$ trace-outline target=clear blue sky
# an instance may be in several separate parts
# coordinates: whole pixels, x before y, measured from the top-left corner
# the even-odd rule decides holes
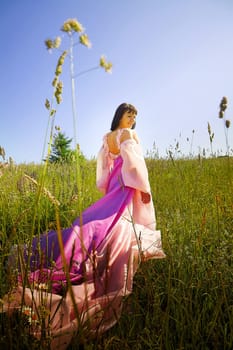
[[[0,86],[0,145],[5,148],[7,157],[12,157],[17,163],[41,162],[48,114],[44,106],[45,99],[51,97],[52,89],[51,85],[58,56],[56,53],[48,54],[43,41],[63,34],[60,29],[64,21],[69,18],[75,18],[84,26],[92,44],[91,50],[81,46],[77,46],[75,67],[76,73],[97,66],[102,53],[113,63],[113,71],[110,75],[99,69],[79,77],[76,82],[78,118],[77,123],[77,138],[84,155],[89,158],[95,156],[101,144],[103,134],[109,130],[111,121],[116,108],[121,102],[130,102],[138,108],[137,130],[145,152],[152,149],[154,142],[160,155],[166,155],[167,150],[179,141],[182,152],[188,154],[191,146],[189,141],[193,135],[193,152],[197,153],[199,148],[209,148],[208,121],[215,134],[213,144],[214,151],[226,149],[223,125],[218,116],[218,106],[223,95],[228,96],[229,104],[226,117],[233,122],[233,0],[90,0],[0,0],[0,41],[1,45]],[[63,101],[58,110],[55,122],[68,137],[73,138],[73,129],[69,69],[67,60],[62,77],[64,84]],[[229,143],[233,145],[233,125],[229,130]]]

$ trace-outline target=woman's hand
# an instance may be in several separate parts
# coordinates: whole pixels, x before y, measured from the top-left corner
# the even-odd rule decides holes
[[[144,204],[148,204],[150,202],[151,198],[151,197],[150,193],[141,192],[141,199]]]

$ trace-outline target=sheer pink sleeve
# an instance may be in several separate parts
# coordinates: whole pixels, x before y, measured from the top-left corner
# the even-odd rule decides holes
[[[125,185],[139,190],[143,192],[150,192],[150,186],[148,178],[148,172],[140,144],[138,144],[134,139],[130,139],[121,143],[120,149],[123,160],[122,173],[123,180]]]
[[[109,157],[109,153],[108,148],[105,141],[104,141],[103,145],[99,151],[97,157],[96,179],[96,183],[97,187],[101,192],[105,193],[107,188],[109,175],[113,164],[113,160]]]

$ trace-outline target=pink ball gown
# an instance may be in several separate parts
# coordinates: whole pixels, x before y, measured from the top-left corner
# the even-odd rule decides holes
[[[89,334],[102,333],[114,325],[120,317],[124,297],[132,292],[133,277],[141,261],[153,258],[165,258],[161,243],[161,234],[156,228],[155,214],[152,200],[144,205],[141,199],[141,192],[151,192],[148,177],[147,169],[140,145],[133,138],[125,141],[120,144],[119,140],[123,129],[119,129],[117,138],[120,151],[118,155],[110,154],[105,135],[97,159],[97,187],[104,193],[103,197],[84,211],[81,216],[74,221],[72,226],[62,231],[62,239],[64,250],[63,259],[60,251],[57,232],[51,231],[34,239],[30,261],[30,270],[29,279],[32,286],[24,289],[24,303],[29,306],[37,313],[42,300],[48,310],[47,322],[52,336],[51,349],[65,349],[69,344],[73,336],[79,327],[88,328]],[[64,270],[64,255],[68,269],[68,277]],[[50,286],[50,290],[41,291],[40,285],[45,288],[46,284]],[[21,296],[23,288],[19,285],[17,293]],[[34,335],[39,336],[41,330],[37,330]],[[68,278],[71,286],[66,289]]]

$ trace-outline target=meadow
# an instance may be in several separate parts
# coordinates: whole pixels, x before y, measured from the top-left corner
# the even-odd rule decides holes
[[[149,349],[174,350],[203,349],[229,350],[233,348],[233,173],[233,160],[230,156],[205,158],[200,156],[196,158],[166,159],[146,158],[157,219],[157,228],[161,230],[164,249],[167,255],[166,259],[149,261],[141,264],[135,277],[133,293],[125,300],[123,313],[118,323],[101,337],[96,339],[83,339],[78,333],[68,349],[106,350]],[[74,166],[49,164],[44,185],[49,191],[49,195],[43,194],[35,204],[37,185],[29,178],[39,181],[42,170],[42,165],[29,164],[11,165],[4,170],[0,179],[0,298],[8,291],[14,281],[14,272],[6,268],[6,260],[12,245],[27,241],[31,234],[36,235],[46,230],[56,227],[53,199],[58,200],[61,225],[67,228],[81,209],[87,207],[101,196],[95,186],[95,159],[81,163],[81,207]],[[40,348],[28,334],[25,326],[19,318],[11,319],[0,313],[0,347],[6,349],[36,349]]]

